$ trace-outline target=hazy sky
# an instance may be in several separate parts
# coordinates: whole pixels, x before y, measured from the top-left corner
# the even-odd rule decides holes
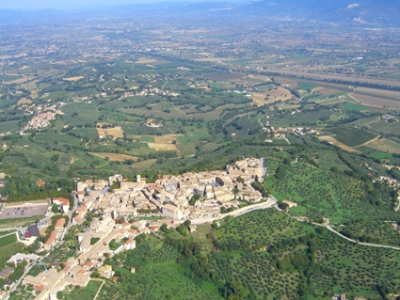
[[[0,9],[9,9],[32,10],[51,9],[64,10],[84,8],[87,8],[95,6],[99,7],[110,6],[139,3],[145,3],[170,2],[202,2],[206,1],[211,2],[217,1],[228,2],[244,2],[247,0],[179,0],[115,0],[0,0]]]

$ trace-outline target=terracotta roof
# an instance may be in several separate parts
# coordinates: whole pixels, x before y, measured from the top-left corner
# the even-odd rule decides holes
[[[55,201],[59,202],[63,205],[69,205],[69,200],[65,198],[53,198],[53,202]]]
[[[65,224],[66,220],[65,218],[62,218],[58,219],[55,225],[55,228],[63,228]]]
[[[93,263],[91,262],[86,262],[84,265],[84,266],[91,267],[93,266]]]
[[[58,234],[56,230],[53,230],[53,231],[50,235],[46,242],[45,241],[45,245],[46,245],[50,246],[54,241],[56,239],[57,235]]]
[[[126,240],[124,244],[126,245],[135,243],[136,242],[132,239],[127,239],[129,240]]]
[[[34,285],[34,289],[37,291],[39,291],[43,290],[44,286],[40,285]]]

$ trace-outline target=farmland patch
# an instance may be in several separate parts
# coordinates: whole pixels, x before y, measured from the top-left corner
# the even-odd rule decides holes
[[[382,138],[384,139],[378,139],[368,144],[368,147],[375,149],[380,151],[393,153],[400,154],[400,144],[397,143],[388,139]]]
[[[163,143],[148,143],[149,148],[153,149],[157,151],[178,151],[177,147],[173,144]]]
[[[325,141],[339,147],[340,148],[347,151],[352,152],[358,152],[358,151],[351,147],[347,146],[344,144],[340,142],[331,136],[320,136],[317,138],[321,141]]]
[[[84,78],[84,76],[77,76],[73,77],[63,78],[64,81],[73,82],[79,81],[80,80]]]
[[[89,152],[89,154],[93,155],[100,158],[105,159],[108,157],[110,161],[118,161],[133,160],[135,161],[139,158],[135,156],[125,155],[126,154],[111,153],[101,153]]]
[[[96,127],[98,134],[100,138],[103,138],[107,136],[112,136],[114,139],[123,137],[123,129],[119,126],[111,128],[103,128],[101,127],[109,125],[111,124],[103,123],[97,123]]]
[[[370,106],[382,107],[392,109],[400,109],[400,101],[389,99],[373,96],[355,93],[349,96],[351,97],[351,98],[361,104],[367,105]]]
[[[361,129],[350,127],[336,127],[338,128],[333,128],[326,131],[328,131],[334,134],[335,134],[335,139],[340,142],[345,144],[350,147],[359,146],[377,137],[376,136],[376,135]]]

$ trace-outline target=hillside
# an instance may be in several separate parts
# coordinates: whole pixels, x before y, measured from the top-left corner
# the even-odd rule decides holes
[[[380,1],[364,0],[356,1],[344,0],[332,1],[310,0],[301,1],[287,0],[280,1],[268,0],[249,3],[239,9],[243,12],[267,15],[272,17],[298,20],[314,20],[328,22],[348,22],[372,25],[381,25],[379,26],[398,24],[399,22],[398,16],[400,7],[400,2],[396,0],[392,1]]]

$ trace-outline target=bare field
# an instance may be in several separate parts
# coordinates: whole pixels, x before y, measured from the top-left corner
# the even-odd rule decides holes
[[[288,90],[281,87],[277,87],[279,88],[263,93],[252,93],[252,95],[253,103],[259,106],[261,106],[265,104],[270,104],[276,101],[280,100],[284,102],[292,99],[292,94]],[[267,98],[267,100],[264,99]]]
[[[137,161],[138,157],[122,154],[112,153],[101,153],[89,152],[89,154],[93,155],[100,158],[104,159],[107,157],[108,157],[110,161],[118,161],[133,160]]]
[[[17,105],[30,104],[32,103],[32,101],[26,98],[22,98],[18,100]]]
[[[165,143],[147,143],[149,147],[149,148],[153,149],[157,151],[175,151],[179,152],[176,146],[177,145]]]
[[[395,100],[400,101],[400,92],[387,90],[377,89],[361,87],[357,87],[355,91],[358,95],[359,94],[370,96],[373,96],[381,98],[386,98],[390,100]]]
[[[149,168],[149,167],[155,163],[156,163],[157,159],[150,159],[148,160],[143,160],[139,162],[133,164],[132,167],[133,168],[136,170],[145,170]]]
[[[149,58],[139,58],[135,63],[143,64],[147,64],[159,62],[157,60]]]
[[[312,92],[319,92],[324,96],[334,94],[341,92],[341,91],[336,89],[323,87],[319,87],[312,89]]]
[[[23,78],[21,78],[16,80],[5,82],[2,83],[6,85],[17,84],[21,84],[26,82],[32,79],[33,78],[25,77]]]
[[[274,81],[278,83],[283,85],[287,85],[291,88],[293,89],[299,86],[299,82],[297,81],[292,80],[283,78],[274,78]]]
[[[173,134],[169,134],[171,135],[158,136],[154,136],[155,143],[160,144],[173,144],[171,143],[175,140],[176,141],[179,135]]]
[[[321,80],[322,79],[331,79],[351,81],[358,82],[364,82],[380,84],[394,86],[400,86],[400,81],[381,79],[375,79],[363,77],[357,77],[341,75],[326,74],[322,74],[308,73],[304,71],[294,69],[284,70],[275,69],[271,72],[283,74],[290,74],[300,76],[304,76]]]
[[[377,139],[367,145],[369,147],[380,151],[393,153],[400,154],[400,145],[390,140],[384,138],[382,139]]]
[[[123,130],[120,126],[112,128],[101,128],[102,125],[107,125],[107,123],[97,123],[96,127],[99,137],[101,137],[103,138],[107,136],[113,136],[113,138],[122,138],[123,136]],[[97,128],[97,126],[100,126],[100,128]]]
[[[354,100],[361,104],[370,106],[381,107],[385,106],[386,108],[395,109],[400,109],[400,101],[399,101],[383,98],[361,94],[354,93],[349,96]]]
[[[73,82],[79,81],[80,80],[84,78],[84,76],[74,76],[76,77],[63,78],[64,81]]]
[[[317,138],[321,141],[325,141],[329,143],[331,143],[339,147],[340,148],[349,152],[353,152],[357,153],[360,152],[351,147],[344,145],[346,144],[341,143],[334,138],[335,137],[329,136],[320,136]]]

